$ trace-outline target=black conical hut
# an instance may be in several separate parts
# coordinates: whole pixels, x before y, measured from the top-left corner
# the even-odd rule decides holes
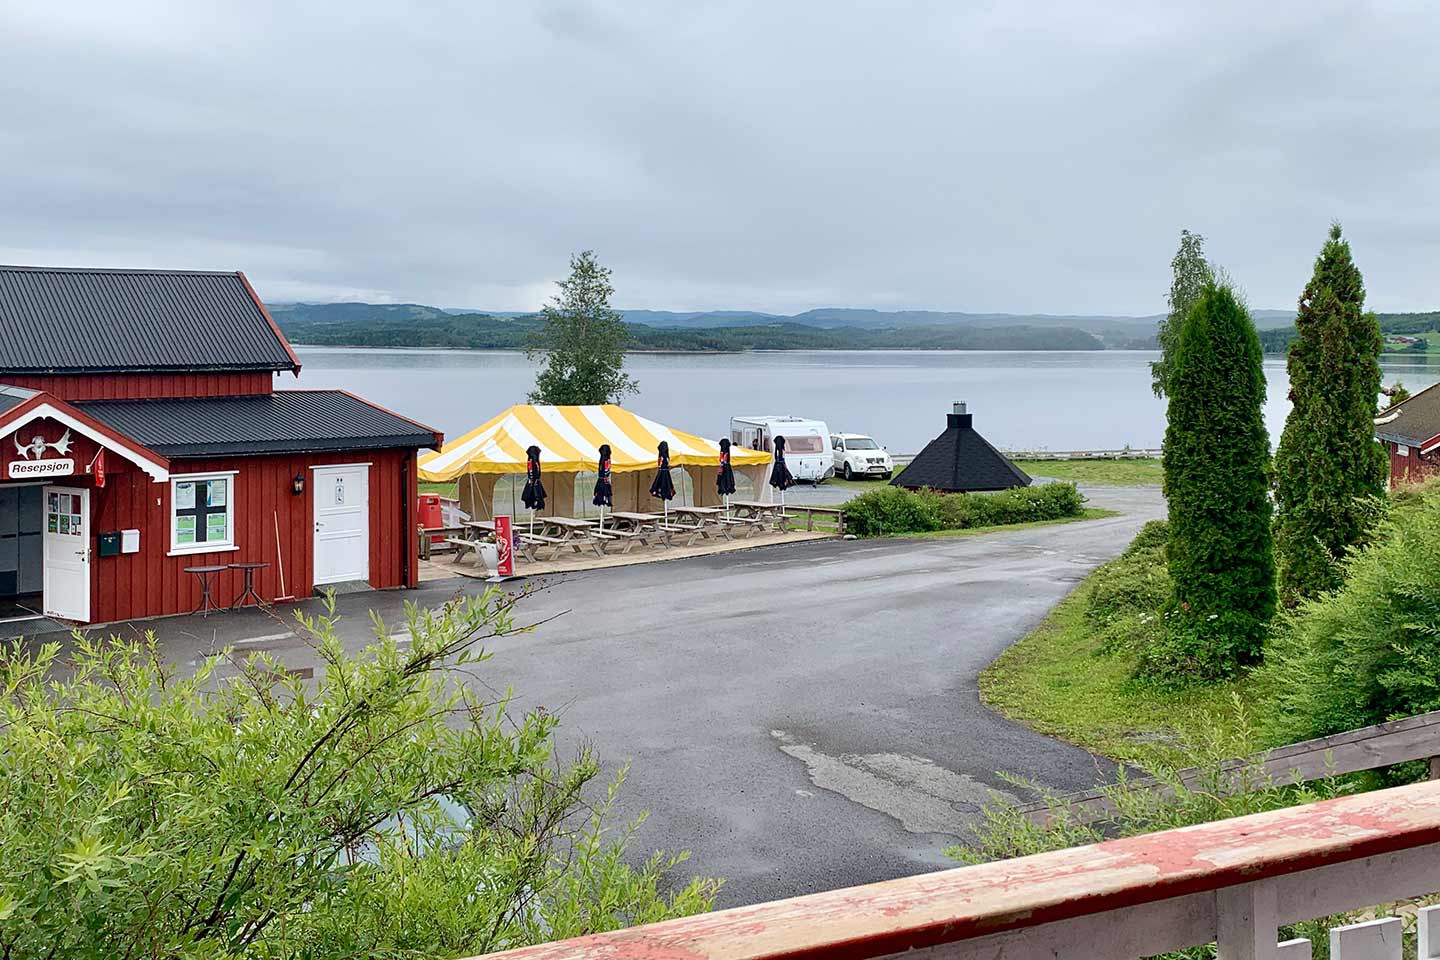
[[[899,473],[890,481],[892,485],[914,490],[926,488],[947,492],[973,492],[1002,490],[1031,485],[1031,478],[1011,462],[973,428],[973,418],[963,402],[956,402],[947,418],[946,429],[934,439]]]

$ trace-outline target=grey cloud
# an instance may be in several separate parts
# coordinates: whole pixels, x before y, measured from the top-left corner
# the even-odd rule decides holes
[[[1435,309],[1437,100],[1440,9],[1425,3],[915,3],[738,2],[711,5],[640,2],[229,4],[18,1],[0,6],[0,92],[8,106],[0,132],[5,261],[245,268],[266,296],[404,300],[505,309],[534,308],[573,251],[593,246],[615,270],[620,302],[629,307],[797,310],[820,305],[1061,312],[1157,312],[1179,228],[1197,229],[1257,306],[1292,305],[1331,218],[1343,220],[1378,308]]]

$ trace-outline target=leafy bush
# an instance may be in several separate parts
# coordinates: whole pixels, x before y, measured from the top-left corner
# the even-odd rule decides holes
[[[716,883],[702,880],[672,885],[666,874],[680,859],[658,857],[638,867],[627,866],[628,833],[604,834],[605,803],[593,810],[584,794],[600,765],[587,749],[569,764],[554,757],[555,717],[542,711],[512,717],[505,701],[482,700],[469,683],[485,640],[514,633],[513,598],[493,591],[480,598],[458,599],[437,612],[406,611],[411,641],[400,648],[377,621],[378,642],[358,656],[346,655],[334,632],[334,614],[301,620],[324,672],[310,686],[265,654],[215,656],[186,678],[165,663],[152,634],[140,642],[75,637],[71,663],[62,663],[58,644],[32,652],[19,643],[0,648],[0,911],[0,954],[10,958],[149,957],[301,958],[465,956],[709,909]]]
[[[1440,708],[1440,489],[1432,486],[1397,503],[1394,518],[1380,522],[1375,539],[1343,562],[1344,581],[1340,589],[1303,604],[1275,631],[1263,676],[1277,705],[1276,737],[1301,740]]]
[[[869,491],[854,498],[845,505],[846,528],[862,536],[871,536],[953,530],[1061,519],[1082,515],[1085,500],[1072,483],[1052,483],[991,493],[942,493],[931,490],[912,491],[888,485]]]
[[[1185,769],[1157,765],[1141,767],[1143,776],[1137,778],[1121,767],[1115,782],[1099,791],[1109,802],[1109,810],[1097,819],[1088,822],[1060,796],[1024,779],[1001,775],[1010,783],[1041,798],[1049,820],[1041,825],[1001,798],[982,807],[983,816],[970,843],[949,848],[946,855],[966,863],[980,863],[1061,849],[1117,837],[1137,835],[1267,811],[1333,797],[1352,790],[1348,782],[1334,777],[1300,785],[1280,785],[1257,760],[1234,764],[1234,758],[1254,755],[1258,740],[1243,703],[1235,699],[1238,720],[1228,733],[1211,726],[1196,750],[1195,777],[1187,782],[1181,775]]]

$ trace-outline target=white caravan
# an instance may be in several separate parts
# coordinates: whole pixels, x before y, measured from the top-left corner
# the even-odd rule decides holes
[[[794,479],[817,483],[833,475],[834,466],[830,448],[828,427],[824,421],[790,416],[748,416],[731,418],[731,443],[742,447],[773,453],[775,436],[785,437],[785,456],[787,466]]]

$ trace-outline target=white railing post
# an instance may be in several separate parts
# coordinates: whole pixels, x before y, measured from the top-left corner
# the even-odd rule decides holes
[[[1330,932],[1331,960],[1402,960],[1403,923],[1397,918],[1385,918],[1334,928]]]
[[[1420,909],[1417,914],[1418,945],[1417,960],[1440,960],[1440,906],[1431,906]]]
[[[1267,880],[1223,888],[1216,891],[1217,952],[1218,960],[1276,960],[1278,954],[1277,931],[1277,895],[1274,882]]]
[[[1277,950],[1277,960],[1312,960],[1312,944],[1308,939],[1298,938],[1279,943]]]

